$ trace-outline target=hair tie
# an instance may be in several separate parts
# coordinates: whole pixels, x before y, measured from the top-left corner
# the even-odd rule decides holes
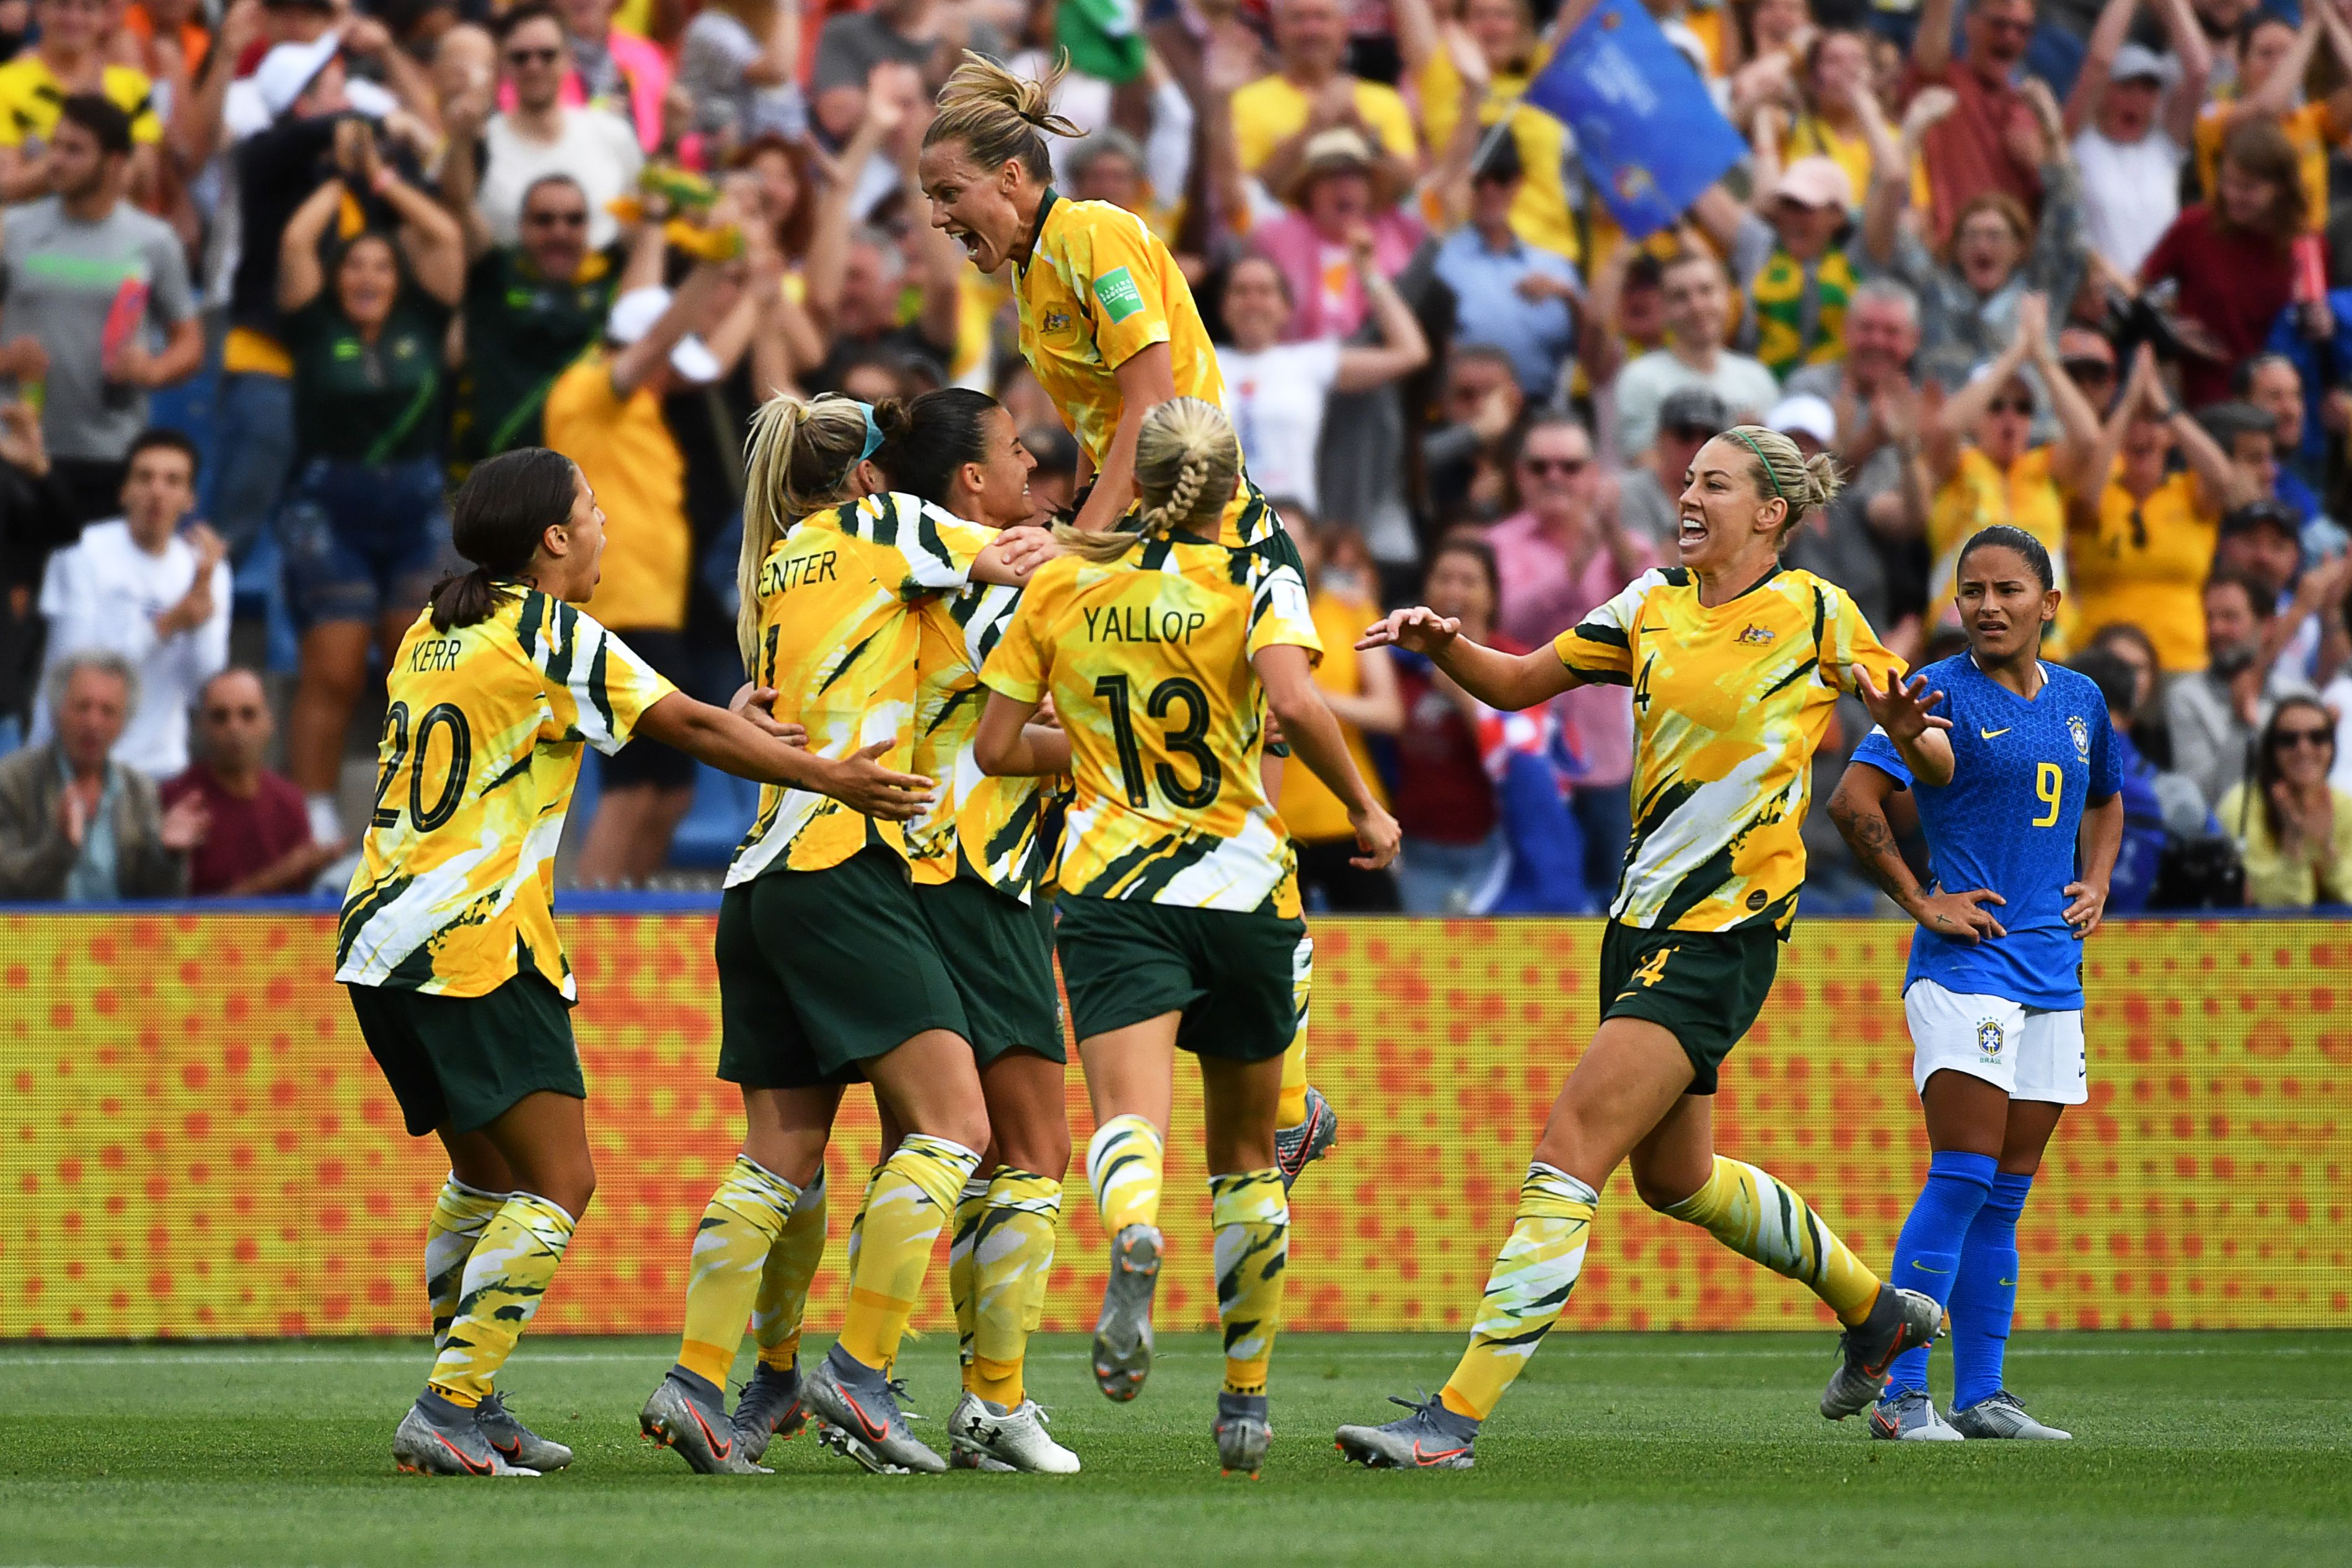
[[[874,407],[860,401],[856,405],[860,409],[865,421],[866,432],[863,447],[856,461],[861,463],[871,458],[883,442],[884,437],[876,420]]]
[[[1736,427],[1725,433],[1745,444],[1758,458],[1774,496],[1786,503],[1788,499],[1777,481],[1771,464],[1754,439],[1741,428]]]

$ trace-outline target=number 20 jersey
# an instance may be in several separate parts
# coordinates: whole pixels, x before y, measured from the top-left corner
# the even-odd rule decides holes
[[[984,686],[1024,702],[1050,696],[1070,741],[1076,795],[1065,823],[1056,878],[1065,894],[1297,917],[1301,910],[1288,833],[1265,793],[1260,771],[1266,735],[1263,692],[1248,659],[1265,647],[1294,645],[1321,657],[1300,572],[1270,552],[1232,550],[1182,533],[1139,545],[1112,563],[1061,556],[1039,568],[981,674]]]

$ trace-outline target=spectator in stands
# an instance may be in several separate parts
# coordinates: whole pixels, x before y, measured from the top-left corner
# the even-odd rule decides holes
[[[671,67],[662,48],[647,38],[614,25],[616,0],[562,0],[559,8],[573,65],[562,86],[562,102],[604,110],[632,122],[644,151],[649,154],[663,145],[665,101],[671,81]],[[786,0],[777,6],[781,14],[794,14],[796,6]]]
[[[1502,515],[1507,489],[1511,438],[1525,405],[1513,363],[1506,350],[1482,345],[1458,345],[1447,356],[1443,423],[1424,436],[1423,455],[1430,507],[1440,522],[1485,521]]]
[[[2284,353],[2263,353],[2240,363],[2232,377],[2233,395],[2267,415],[2273,422],[2273,453],[2277,467],[2275,494],[2307,521],[2321,514],[2324,509],[2310,481],[2324,479],[2326,442],[2305,438],[2319,432],[2317,422],[2309,418],[2302,374],[2294,360]]]
[[[45,697],[55,720],[55,742],[26,748],[0,761],[0,899],[87,903],[178,896],[188,888],[188,856],[208,826],[201,801],[183,800],[166,811],[161,806],[155,784],[145,774],[110,759],[137,700],[135,671],[114,651],[93,649],[71,656],[49,670]]]
[[[2245,574],[2273,595],[2278,611],[2266,628],[2265,659],[2274,670],[2316,685],[2345,662],[2347,650],[2335,610],[2352,578],[2352,559],[2338,556],[2304,570],[2300,524],[2290,508],[2273,498],[2263,498],[2232,510],[2222,518],[2214,560],[2216,570]]]
[[[2081,181],[2087,240],[2111,277],[2134,278],[2150,250],[2179,213],[2180,180],[2211,66],[2211,55],[2186,0],[2156,0],[2171,51],[2168,58],[2126,37],[2144,0],[2106,0],[2088,41],[2085,58],[2065,106],[2065,122]]]
[[[1843,326],[1843,357],[1799,368],[1786,381],[1788,395],[1818,395],[1831,405],[1839,422],[1838,456],[1847,467],[1849,486],[1885,443],[1892,409],[1916,393],[1910,368],[1920,345],[1919,302],[1908,287],[1892,278],[1876,277],[1857,283],[1847,305]]]
[[[943,363],[954,355],[960,317],[962,258],[961,247],[927,225],[914,239],[922,261],[911,278],[907,255],[887,231],[866,226],[851,233],[835,291],[828,298],[813,259],[810,280],[811,306],[821,321],[829,322],[831,337],[825,358],[807,373],[805,384],[814,391],[845,391],[848,374],[856,364],[913,353]],[[901,300],[910,281],[919,299],[914,321],[901,320]]]
[[[462,309],[465,364],[457,384],[453,436],[457,460],[467,465],[508,449],[542,444],[542,413],[555,379],[594,342],[609,310],[626,256],[621,244],[593,251],[586,243],[590,216],[587,193],[571,174],[554,174],[541,177],[524,194],[519,245],[488,247],[486,226],[470,225],[478,252],[469,268]]]
[[[1958,59],[1952,57],[1952,15],[1957,0],[1922,0],[1906,93],[1914,99],[1929,87],[1945,89],[1954,99],[1953,111],[1919,142],[1930,198],[1927,216],[1929,242],[1939,247],[1957,235],[1964,210],[1987,195],[2004,196],[2023,214],[2029,233],[2042,199],[2042,174],[2052,153],[2055,116],[2042,114],[2013,80],[2024,58],[2036,22],[2033,0],[1972,0],[1964,21],[1966,48]],[[1898,177],[1908,184],[1912,164],[1906,160],[1891,171],[1881,159],[1877,170],[1881,182]]]
[[[2249,575],[2218,570],[2204,589],[2203,603],[2208,664],[2205,669],[2175,677],[2166,689],[2165,710],[2173,768],[2194,782],[2207,805],[2215,805],[2249,771],[2251,745],[2273,705],[2290,697],[2316,695],[2300,677],[2265,667],[2263,656],[2277,603],[2272,590]]]
[[[314,841],[302,793],[292,782],[263,765],[275,726],[261,678],[252,670],[232,667],[215,675],[203,688],[197,708],[202,757],[162,786],[161,800],[167,810],[193,799],[203,808],[206,826],[190,858],[189,892],[196,896],[256,896],[302,893],[343,850],[340,840]]]
[[[1059,422],[1029,426],[1020,434],[1024,447],[1037,462],[1030,476],[1030,490],[1042,520],[1071,510],[1075,500],[1079,454],[1075,438]]]
[[[1392,8],[1397,45],[1409,79],[1417,85],[1423,135],[1433,153],[1459,153],[1458,136],[1473,146],[1507,114],[1510,131],[1498,145],[1509,147],[1523,175],[1515,185],[1507,222],[1519,239],[1572,262],[1581,251],[1566,184],[1569,152],[1561,121],[1521,100],[1547,57],[1528,0],[1465,0],[1458,21],[1441,22],[1431,0],[1397,0]]]
[[[1404,837],[1396,866],[1402,904],[1406,913],[1457,915],[1480,912],[1501,892],[1508,854],[1496,793],[1485,763],[1486,730],[1497,717],[1420,656],[1398,653],[1394,657],[1405,722],[1396,740],[1397,776],[1394,810]],[[1501,585],[1494,551],[1482,538],[1463,531],[1443,538],[1431,556],[1422,588],[1421,601],[1441,615],[1459,618],[1464,636],[1510,653],[1525,650],[1493,628]]]
[[[1872,142],[1864,127],[1866,110],[1879,108],[1881,101],[1871,79],[1868,39],[1864,34],[1844,30],[1816,30],[1804,48],[1794,108],[1779,151],[1784,166],[1804,156],[1826,156],[1838,163],[1854,193],[1865,193],[1872,185],[1874,170]]]
[[[1318,526],[1300,504],[1278,494],[1274,502],[1299,549],[1309,593],[1310,613],[1326,651],[1313,672],[1362,776],[1385,807],[1388,798],[1363,737],[1367,734],[1395,735],[1405,721],[1392,659],[1386,649],[1355,650],[1355,640],[1380,615],[1377,574],[1360,536],[1347,527]],[[1360,851],[1344,807],[1310,769],[1297,764],[1283,767],[1277,808],[1297,846],[1301,893],[1317,910],[1363,913],[1396,912],[1401,907],[1392,870],[1366,871],[1349,863]]]
[[[36,200],[57,186],[44,158],[68,99],[89,96],[110,102],[121,114],[131,146],[124,147],[121,191],[144,194],[152,186],[163,125],[152,102],[153,83],[142,70],[115,61],[108,47],[117,14],[106,0],[35,0],[31,10],[39,33],[37,42],[0,67],[0,202],[14,204]]]
[[[2137,280],[2144,289],[2169,280],[2178,284],[2176,310],[2187,325],[2201,331],[2200,353],[2182,363],[2182,396],[2193,408],[2227,395],[2231,365],[2261,349],[2273,323],[2294,297],[2293,245],[2305,230],[2307,196],[2295,152],[2284,132],[2267,121],[2252,119],[2235,127],[2223,143],[2213,196],[2181,212],[2144,262]]]
[[[1636,358],[1619,374],[1615,387],[1618,450],[1629,461],[1638,460],[1655,439],[1659,410],[1665,396],[1681,387],[1700,386],[1716,392],[1738,422],[1757,418],[1780,399],[1779,381],[1758,361],[1725,348],[1730,299],[1723,264],[1709,253],[1685,252],[1668,264],[1663,279],[1670,346]]]
[[[1318,510],[1317,467],[1324,438],[1325,406],[1333,392],[1352,393],[1390,383],[1426,364],[1430,350],[1417,319],[1373,262],[1370,234],[1360,230],[1350,254],[1381,340],[1377,345],[1355,346],[1328,337],[1286,342],[1283,338],[1294,308],[1282,270],[1262,257],[1244,257],[1229,269],[1222,310],[1233,342],[1217,353],[1229,413],[1251,464],[1252,478],[1267,494],[1296,496],[1311,514]]]
[[[188,765],[188,711],[204,683],[228,661],[230,579],[222,540],[201,523],[184,536],[177,530],[194,508],[198,456],[194,443],[175,431],[142,432],[131,448],[117,520],[89,525],[78,542],[49,557],[39,604],[48,629],[46,660],[52,668],[74,654],[95,649],[120,653],[136,672],[138,695],[113,759],[160,780]],[[49,727],[46,712],[37,721],[33,739],[46,740]]]
[[[1498,346],[1509,355],[1524,395],[1538,405],[1553,402],[1576,342],[1576,311],[1583,290],[1574,265],[1559,253],[1523,240],[1512,222],[1525,176],[1516,140],[1503,136],[1473,172],[1468,222],[1446,237],[1435,253],[1434,273],[1454,294],[1454,341]]]
[[[688,26],[680,46],[677,79],[694,100],[697,129],[729,150],[767,134],[796,139],[806,132],[808,117],[797,80],[802,23],[799,0],[709,0]]]
[[[1663,552],[1669,549],[1678,531],[1679,498],[1687,482],[1688,469],[1701,446],[1732,424],[1722,399],[1706,387],[1688,387],[1671,393],[1660,405],[1657,431],[1647,458],[1622,471],[1618,483],[1620,516],[1629,532]]]
[[[58,109],[43,163],[53,194],[8,212],[0,246],[9,281],[0,327],[10,374],[45,387],[44,434],[51,462],[85,521],[111,515],[119,502],[130,446],[146,424],[148,390],[184,379],[198,367],[204,346],[182,245],[168,225],[137,209],[125,197],[132,142],[131,119],[106,96],[75,93]]]
[[[457,221],[383,161],[364,121],[345,120],[335,136],[339,175],[316,190],[289,223],[280,244],[278,283],[283,340],[293,360],[298,466],[278,516],[289,600],[301,637],[300,673],[289,722],[289,771],[309,797],[315,839],[341,837],[334,805],[347,726],[375,645],[388,660],[437,580],[454,562],[443,495],[442,349],[465,282],[464,242]],[[322,256],[322,243],[352,188],[371,191],[398,215],[404,249],[387,233],[368,228]]]
[[[42,627],[37,613],[37,595],[51,552],[76,541],[84,524],[49,467],[37,414],[23,401],[0,402],[0,755],[20,743],[37,690]]]
[[[2352,35],[2329,2],[2320,0],[2304,7],[2300,27],[2281,12],[2266,9],[2247,16],[2235,31],[2236,81],[2231,92],[2204,107],[2194,128],[2199,184],[2210,202],[2220,186],[2220,168],[2230,136],[2242,127],[2261,122],[2278,129],[2290,147],[2303,198],[2303,226],[2315,233],[2323,226],[2328,204],[2327,163],[2331,151],[2352,133],[2352,86],[2342,74],[2352,69]],[[2323,100],[2305,101],[2305,89],[2309,69],[2324,40],[2335,51],[2337,88]]]
[[[1907,659],[1918,651],[1918,617],[1910,596],[1900,593],[1892,577],[1889,545],[1916,536],[1921,500],[1911,460],[1901,454],[1917,449],[1916,407],[1906,402],[1868,461],[1829,506],[1812,511],[1790,539],[1782,557],[1785,565],[1810,571],[1844,588],[1888,647]],[[1838,433],[1835,415],[1827,401],[1812,394],[1796,394],[1781,401],[1764,416],[1767,426],[1790,437],[1806,458],[1835,450]]]
[[[1296,176],[1285,193],[1290,205],[1281,214],[1252,226],[1250,247],[1281,269],[1295,308],[1284,341],[1345,338],[1358,331],[1374,312],[1355,248],[1360,230],[1370,240],[1370,268],[1391,280],[1404,268],[1425,236],[1422,225],[1397,205],[1406,187],[1386,184],[1386,174],[1362,133],[1339,126],[1313,137],[1297,161]]]
[[[540,0],[527,0],[504,13],[497,28],[503,81],[514,91],[514,109],[492,114],[487,98],[467,96],[447,105],[444,119],[450,141],[441,174],[441,198],[455,213],[476,209],[494,245],[518,244],[524,195],[544,175],[562,172],[576,180],[589,197],[589,245],[600,248],[614,242],[620,231],[607,204],[635,188],[645,157],[630,122],[601,108],[565,105],[562,88],[572,68],[568,36],[556,14]]]
[[[1349,33],[1340,0],[1277,0],[1272,10],[1277,69],[1239,89],[1232,96],[1232,115],[1240,166],[1271,192],[1290,189],[1309,143],[1318,134],[1341,125],[1362,135],[1381,165],[1381,180],[1394,190],[1410,188],[1419,171],[1419,142],[1411,111],[1394,89],[1348,75],[1345,68]]]
[[[943,80],[966,46],[1000,59],[1006,50],[997,29],[972,16],[973,6],[950,0],[877,0],[870,7],[841,9],[828,17],[820,35],[809,86],[816,127],[836,145],[847,141],[864,116],[870,80],[877,68],[894,64],[913,68],[933,84]]]
[[[2236,838],[2245,864],[2247,904],[2257,907],[2300,908],[2352,903],[2352,794],[2334,787],[2328,780],[2336,752],[2336,719],[2315,697],[2292,697],[2280,700],[2263,728],[2249,779],[2233,784],[2216,808],[2224,830]]]
[[[2138,677],[2127,661],[2109,649],[2092,647],[2074,656],[2069,665],[2098,685],[2107,709],[2110,726],[2109,744],[2116,750],[2124,806],[2123,842],[2112,874],[2108,909],[2116,913],[2140,913],[2149,906],[2167,836],[2164,808],[2157,787],[2160,775],[2132,742],[2130,732]]]

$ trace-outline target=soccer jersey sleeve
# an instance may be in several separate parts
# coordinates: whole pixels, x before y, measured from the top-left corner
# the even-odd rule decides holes
[[[543,626],[533,627],[534,617],[527,605],[522,626],[526,651],[545,679],[546,711],[541,735],[550,739],[582,739],[609,756],[627,743],[646,710],[677,689],[646,660],[592,617],[571,605],[545,600],[553,611]]]
[[[1631,685],[1633,664],[1632,643],[1647,595],[1665,581],[1663,572],[1648,571],[1553,640],[1553,650],[1566,668],[1587,683]]]
[[[969,581],[972,565],[996,537],[996,531],[969,522],[914,496],[896,492],[866,499],[839,515],[845,533],[875,548],[874,570],[898,597],[909,600],[962,588]]]
[[[1251,621],[1244,656],[1252,658],[1266,647],[1293,646],[1307,649],[1313,662],[1320,663],[1324,647],[1313,622],[1308,596],[1300,574],[1291,565],[1284,563],[1260,574],[1252,586]]]
[[[1042,571],[1023,592],[1008,623],[981,668],[979,678],[984,687],[1020,702],[1040,701],[1048,690],[1052,666],[1050,602],[1057,598],[1058,581],[1048,581]]]
[[[1902,659],[1884,647],[1856,605],[1843,589],[1824,583],[1816,584],[1822,615],[1819,656],[1822,678],[1839,691],[1849,694],[1858,693],[1853,672],[1857,664],[1869,671],[1873,682],[1883,691],[1905,676],[1907,667]]]
[[[1114,371],[1143,349],[1171,340],[1172,329],[1160,299],[1167,258],[1139,218],[1121,211],[1092,213],[1087,224],[1072,224],[1067,250],[1074,289],[1084,297],[1093,322],[1095,344],[1104,364]]]
[[[1914,777],[1896,747],[1882,728],[1874,727],[1856,748],[1850,760],[1852,763],[1866,763],[1890,776],[1899,789],[1909,790],[1915,783]]]
[[[2121,791],[2123,782],[2120,750],[2116,744],[2112,720],[2103,723],[2094,719],[2092,726],[2090,781],[2085,796],[2089,804],[2100,805]]]

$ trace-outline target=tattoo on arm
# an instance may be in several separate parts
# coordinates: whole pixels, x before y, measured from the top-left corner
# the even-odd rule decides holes
[[[1902,904],[1916,894],[1916,886],[1885,816],[1878,811],[1863,811],[1850,806],[1833,810],[1833,818],[1864,873],[1891,898]]]

